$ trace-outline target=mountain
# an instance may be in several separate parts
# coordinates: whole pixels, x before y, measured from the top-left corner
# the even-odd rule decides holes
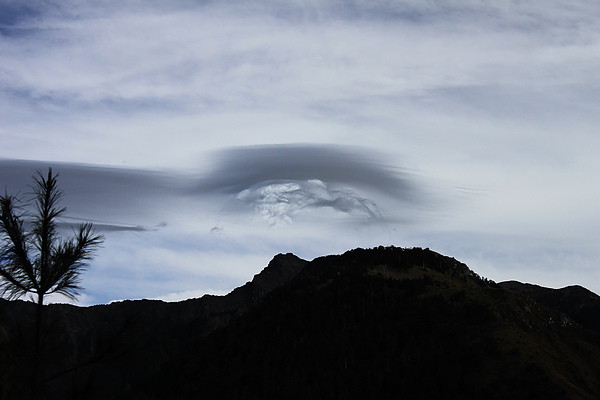
[[[522,283],[515,281],[499,282],[500,287],[525,294],[544,306],[554,309],[568,316],[576,322],[585,327],[600,332],[600,296],[580,286],[570,286],[558,289],[547,288],[532,284]]]
[[[257,304],[274,289],[283,286],[301,270],[307,262],[292,254],[276,255],[266,268],[251,281],[224,296],[205,295],[201,298],[172,303],[155,300],[126,301],[89,307],[77,307],[72,305],[56,304],[45,306],[44,319],[46,323],[42,353],[38,361],[32,351],[35,314],[35,305],[29,302],[0,300],[0,377],[2,381],[0,392],[7,399],[30,398],[32,370],[37,370],[43,389],[40,398],[49,399],[92,398],[109,399],[126,392],[129,386],[152,373],[181,352],[182,346],[226,325],[233,319]]]
[[[514,399],[537,398],[560,399],[600,399],[600,332],[570,317],[580,297],[564,296],[544,305],[515,282],[498,284],[483,278],[458,261],[426,249],[379,248],[355,249],[340,255],[320,257],[308,263],[291,254],[277,256],[252,281],[225,296],[208,296],[183,302],[129,301],[94,307],[46,306],[43,351],[37,358],[28,351],[33,329],[33,304],[22,302],[0,302],[1,333],[0,374],[4,398],[28,397],[33,375],[37,375],[39,398],[52,399],[86,398],[169,399],[222,398],[227,399],[312,399],[459,398]]]

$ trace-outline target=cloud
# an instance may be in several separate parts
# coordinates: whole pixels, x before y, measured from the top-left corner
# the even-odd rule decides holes
[[[458,237],[455,232],[522,234],[543,238],[550,234],[583,242],[597,236],[598,194],[597,184],[600,115],[598,108],[599,1],[557,0],[550,5],[516,0],[397,1],[369,0],[144,1],[0,0],[0,156],[11,159],[0,162],[0,190],[27,192],[33,171],[51,166],[58,172],[71,219],[65,219],[65,228],[81,219],[94,221],[107,235],[106,251],[98,260],[98,274],[107,278],[95,287],[111,288],[113,298],[159,295],[197,289],[187,275],[166,289],[162,274],[151,290],[151,275],[174,264],[196,264],[197,251],[229,253],[242,248],[268,259],[277,252],[297,251],[307,258],[359,246],[414,243],[400,234],[442,230],[441,236]],[[498,255],[509,247],[486,235],[485,242],[499,251],[485,255],[501,267],[519,261],[520,254],[505,260]],[[162,258],[145,256],[150,248],[173,247]],[[122,287],[117,290],[110,276],[123,269]],[[448,254],[464,257],[477,249],[448,249]],[[466,193],[447,195],[450,187],[474,188]],[[417,244],[426,247],[436,240],[428,238]],[[265,264],[245,262],[254,270]],[[204,259],[200,264],[212,265],[214,260]],[[553,258],[554,265],[570,262]]]
[[[426,200],[425,194],[418,185],[414,176],[393,165],[383,154],[363,148],[335,145],[293,144],[237,147],[219,151],[212,157],[207,171],[197,170],[193,172],[144,170],[71,163],[16,160],[0,160],[0,182],[9,193],[19,193],[27,199],[31,177],[36,170],[45,171],[50,168],[59,175],[59,181],[69,213],[63,224],[67,227],[84,220],[94,222],[97,228],[104,231],[149,231],[165,225],[173,215],[193,217],[199,204],[210,210],[220,206],[219,216],[243,213],[262,216],[269,224],[288,223],[302,219],[329,219],[373,223],[389,221],[396,217],[383,211],[381,201],[415,209]]]
[[[176,197],[183,182],[179,175],[148,170],[120,168],[73,163],[2,159],[0,163],[0,186],[9,194],[15,194],[24,200],[31,198],[32,177],[38,169],[44,174],[50,167],[58,176],[59,186],[63,193],[63,203],[68,209],[63,225],[68,227],[81,221],[92,221],[98,229],[106,231],[145,231],[155,229],[164,224],[160,217]]]
[[[319,180],[323,182],[356,186],[370,189],[396,197],[401,200],[410,200],[418,193],[406,174],[398,168],[384,162],[385,158],[383,154],[363,148],[333,145],[287,144],[285,145],[263,145],[232,148],[219,152],[215,158],[213,170],[201,181],[196,190],[200,192],[215,190],[231,194],[270,182]]]
[[[21,37],[11,36],[0,42],[0,117],[4,148],[13,157],[118,164],[126,159],[133,166],[180,165],[192,159],[200,146],[210,150],[230,145],[298,141],[335,143],[341,136],[347,144],[365,144],[365,134],[389,133],[385,143],[407,147],[410,143],[390,136],[418,136],[419,146],[428,146],[450,136],[429,127],[458,108],[462,115],[447,124],[454,134],[460,134],[460,124],[478,117],[483,108],[493,116],[492,124],[503,129],[510,118],[535,120],[541,111],[555,121],[565,115],[565,107],[598,102],[594,86],[583,99],[565,98],[596,79],[597,30],[592,16],[597,9],[591,2],[557,2],[546,8],[513,1],[489,2],[476,1],[436,2],[406,1],[294,1],[285,3],[261,0],[250,2],[135,2],[31,2],[32,13],[24,11],[5,28],[30,33]],[[571,122],[591,119],[569,115]],[[21,9],[17,2],[9,2],[11,10]],[[514,108],[512,99],[526,105]],[[499,98],[498,87],[505,89]]]
[[[107,108],[116,112],[218,109],[228,104],[238,107],[261,108],[277,99],[277,103],[288,107],[302,105],[304,99],[337,101],[409,91],[417,92],[442,87],[486,81],[497,82],[498,74],[490,73],[495,65],[511,66],[502,61],[525,56],[533,41],[558,36],[575,41],[584,40],[586,32],[566,23],[581,15],[565,10],[564,16],[540,11],[538,7],[512,6],[512,2],[502,2],[505,6],[492,6],[476,1],[442,5],[418,2],[357,1],[289,2],[256,1],[250,6],[237,2],[227,5],[210,2],[201,5],[183,1],[162,5],[158,2],[139,2],[138,7],[109,1],[93,5],[77,2],[62,2],[52,6],[36,3],[35,13],[23,11],[6,29],[34,31],[24,39],[10,40],[1,48],[7,56],[0,70],[13,96],[27,98],[47,108],[95,110]],[[508,39],[495,32],[514,29],[514,25],[520,25],[522,35],[511,35],[505,46],[497,45]],[[509,67],[501,77],[519,76]],[[523,7],[528,11],[527,18],[521,17],[519,11]],[[416,52],[412,45],[416,40],[422,50]],[[540,64],[530,55],[529,60],[536,68]],[[472,33],[486,32],[483,37]],[[390,32],[396,38],[388,41]],[[532,41],[532,33],[540,37]],[[537,29],[530,28],[537,21]]]
[[[266,182],[264,185],[258,184],[249,189],[242,190],[235,198],[235,207],[253,208],[271,224],[290,223],[301,213],[316,209],[330,209],[348,215],[357,215],[370,222],[374,222],[383,219],[383,215],[375,201],[358,196],[351,190],[330,190],[325,183],[319,180],[297,181],[288,181],[282,180],[275,183]]]
[[[387,219],[376,200],[382,196],[401,204],[415,206],[424,200],[424,194],[415,182],[414,177],[385,161],[386,157],[380,153],[361,148],[335,145],[289,144],[239,147],[226,149],[217,154],[210,172],[194,189],[194,193],[211,195],[218,194],[229,196],[230,200],[224,210],[236,211],[253,209],[271,223],[292,222],[301,214],[305,216],[309,211],[328,209],[349,217],[357,216],[366,221],[375,222]]]
[[[79,224],[85,222],[93,223],[94,228],[98,231],[107,232],[117,232],[121,231],[138,232],[144,232],[155,231],[166,226],[166,223],[161,223],[154,226],[131,225],[116,223],[112,223],[105,221],[87,219],[79,218],[61,217],[62,222],[57,223],[57,227],[64,229],[73,229]]]

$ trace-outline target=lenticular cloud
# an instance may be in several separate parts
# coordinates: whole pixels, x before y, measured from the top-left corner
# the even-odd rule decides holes
[[[419,191],[406,174],[382,161],[382,156],[364,149],[342,146],[301,144],[240,147],[226,150],[217,154],[212,170],[194,189],[199,194],[218,194],[230,198],[224,210],[236,212],[250,211],[262,216],[271,224],[288,223],[303,218],[349,218],[363,222],[378,222],[386,219],[379,204],[381,198],[407,203],[418,203]]]
[[[355,216],[366,221],[374,221],[382,218],[382,214],[377,205],[374,201],[359,196],[351,190],[329,189],[325,183],[319,180],[311,180],[307,181],[279,182],[244,190],[236,196],[235,206],[250,207],[263,217],[272,225],[283,223],[290,223],[301,215],[305,216],[311,212],[326,209],[332,210],[338,213]]]

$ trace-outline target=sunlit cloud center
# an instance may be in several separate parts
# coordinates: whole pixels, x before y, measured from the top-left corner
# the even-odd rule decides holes
[[[236,197],[236,204],[245,207],[251,207],[272,225],[292,222],[300,217],[309,217],[316,214],[320,215],[319,211],[333,211],[335,214],[327,213],[331,217],[349,215],[359,217],[367,222],[376,221],[382,219],[382,213],[378,205],[372,200],[360,196],[350,189],[333,189],[319,179],[305,181],[275,182],[242,191]]]

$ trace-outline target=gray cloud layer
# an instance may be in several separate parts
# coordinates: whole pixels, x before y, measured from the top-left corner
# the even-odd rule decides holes
[[[160,206],[161,200],[174,196],[181,183],[176,176],[152,171],[57,162],[14,160],[0,160],[0,184],[7,193],[16,194],[25,201],[30,197],[32,177],[37,170],[45,173],[50,168],[59,175],[59,185],[64,193],[63,202],[68,206],[67,225],[81,220],[94,221],[97,228],[106,231],[117,231],[121,230],[138,231],[150,229],[138,224],[137,221],[153,221],[153,215]]]
[[[342,146],[308,145],[240,146],[219,152],[215,156],[212,169],[206,174],[198,173],[191,176],[180,173],[74,164],[16,160],[0,160],[0,183],[8,193],[19,193],[26,198],[32,176],[36,170],[46,171],[50,166],[59,176],[59,182],[65,193],[65,201],[73,221],[81,219],[96,221],[97,228],[107,231],[127,230],[144,231],[163,223],[166,214],[172,211],[173,201],[191,196],[199,201],[215,201],[224,205],[222,212],[247,212],[259,214],[271,223],[290,222],[303,212],[309,210],[332,210],[343,216],[370,221],[381,221],[387,218],[376,200],[383,196],[396,202],[415,204],[423,198],[412,177],[383,161],[383,156],[363,149]]]
[[[357,148],[343,146],[296,144],[241,147],[224,150],[217,155],[213,170],[194,188],[197,193],[221,193],[235,197],[235,201],[229,204],[228,210],[253,208],[272,223],[292,221],[300,212],[315,209],[330,209],[349,216],[356,216],[368,221],[384,220],[386,217],[375,199],[383,195],[397,202],[417,204],[422,199],[420,191],[409,176],[385,162],[382,155]],[[368,194],[360,196],[359,191]]]
[[[228,193],[236,193],[246,189],[271,182],[320,180],[329,183],[356,186],[378,191],[406,201],[412,198],[417,194],[407,175],[383,161],[383,156],[370,152],[363,148],[353,148],[344,146],[291,144],[283,145],[253,146],[233,148],[220,152],[216,157],[214,169],[198,187],[199,191],[216,190]]]

